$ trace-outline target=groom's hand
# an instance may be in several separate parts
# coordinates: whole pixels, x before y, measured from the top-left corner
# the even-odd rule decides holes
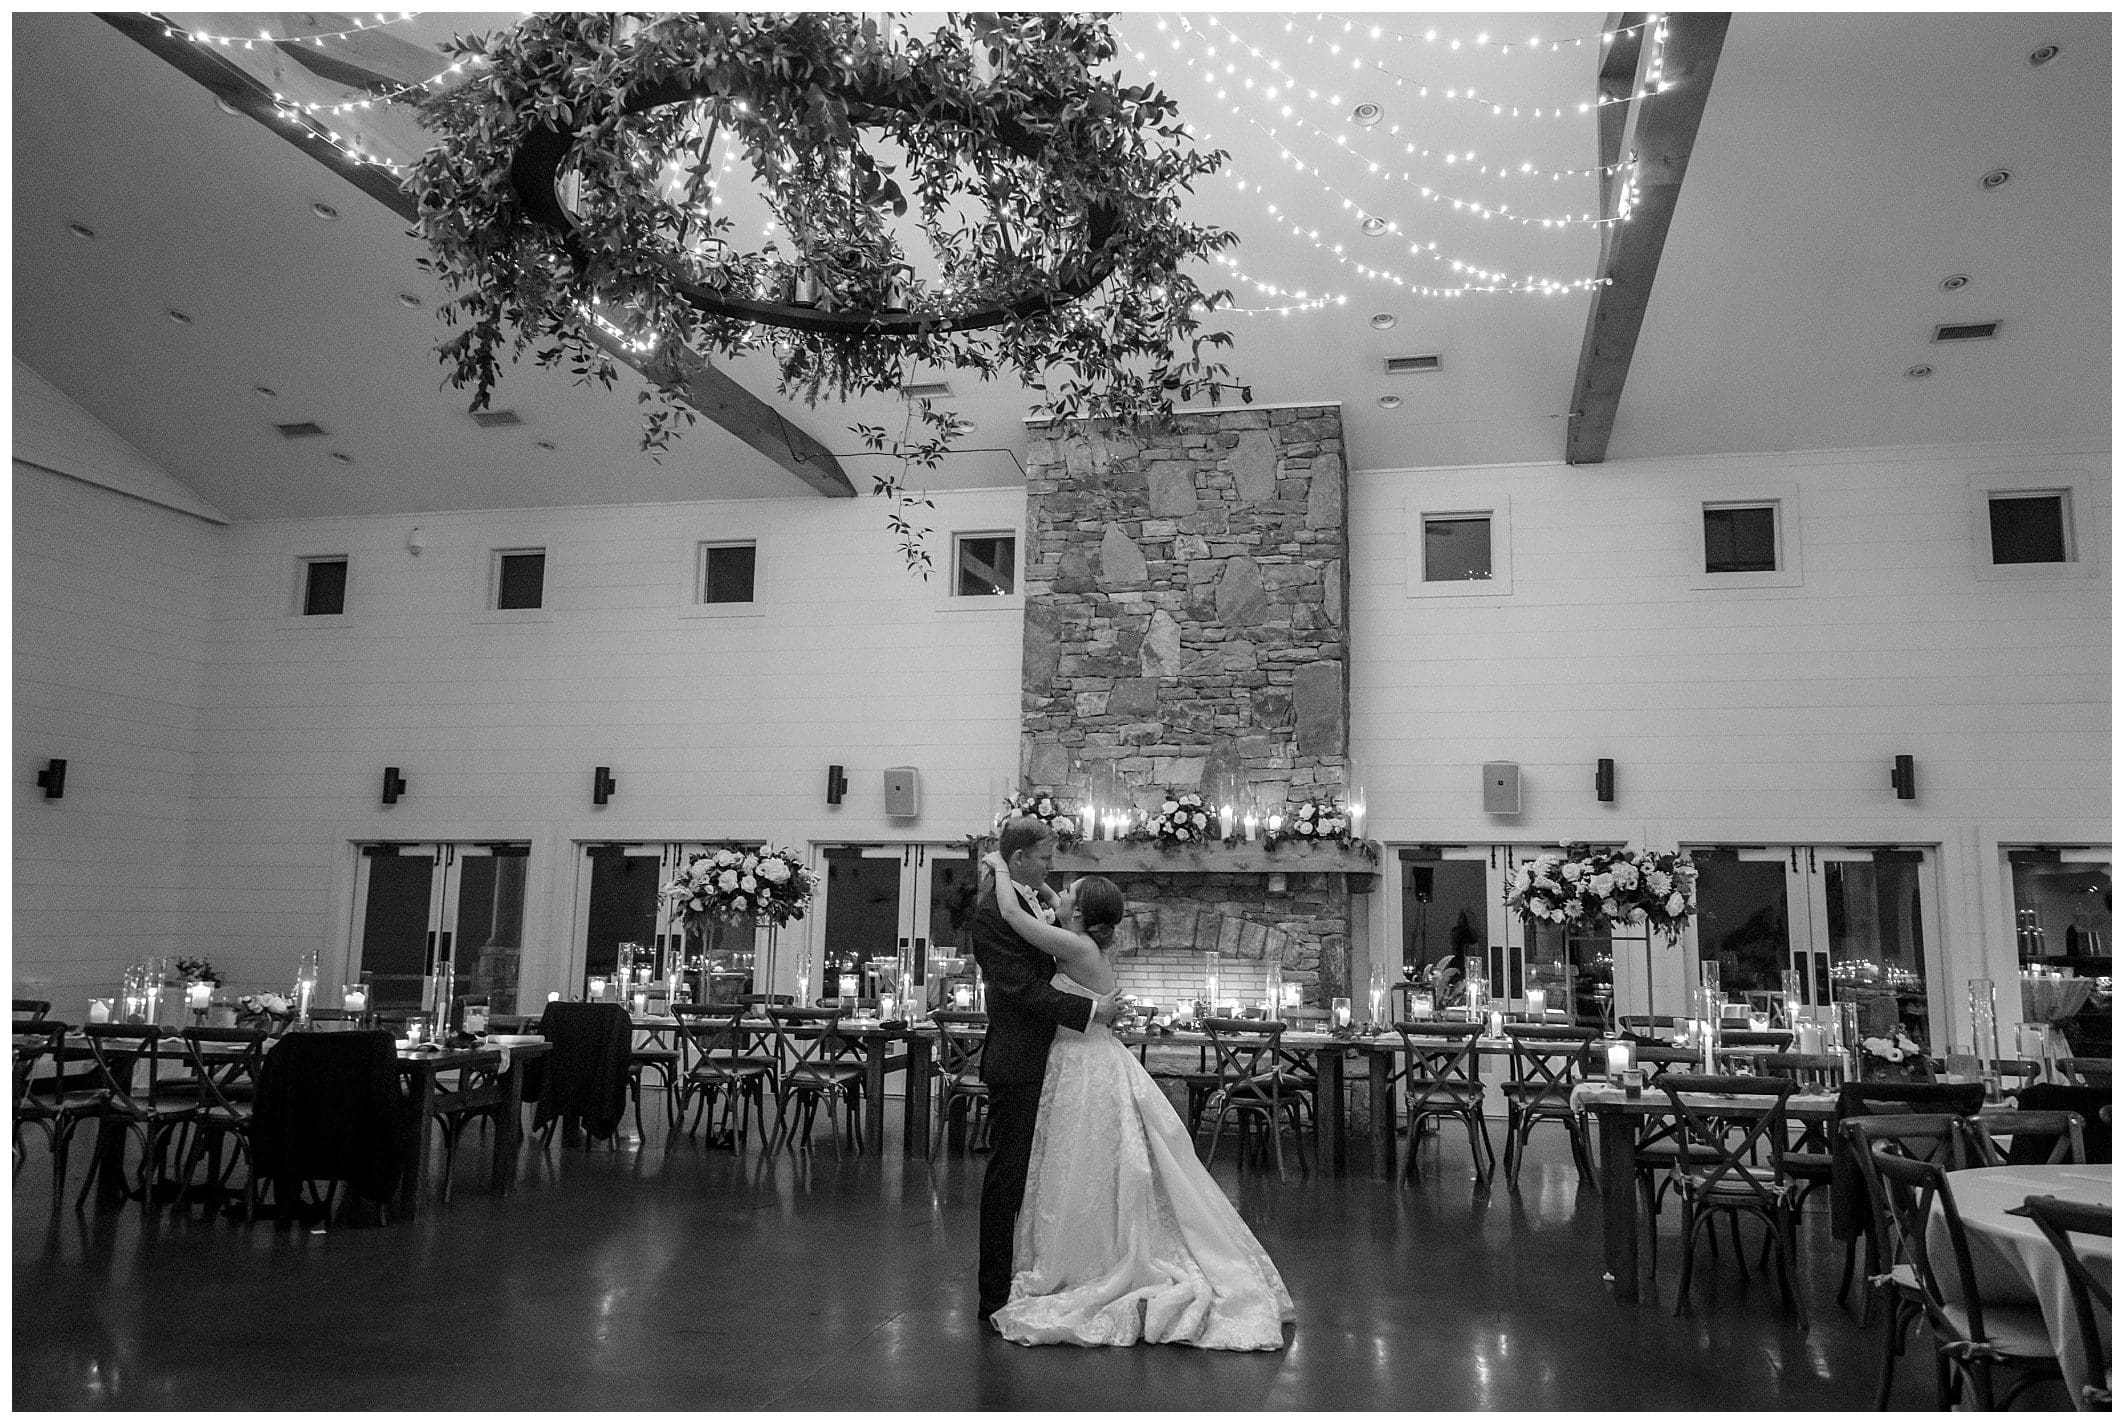
[[[1114,996],[1105,996],[1098,1000],[1092,1015],[1094,1021],[1111,1026],[1127,1014],[1127,1006]]]

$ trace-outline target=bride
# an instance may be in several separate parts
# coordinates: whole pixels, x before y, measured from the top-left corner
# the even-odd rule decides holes
[[[1096,1020],[1083,1032],[1058,1028],[1049,1056],[1014,1250],[1016,1269],[1007,1303],[995,1311],[991,1323],[1005,1338],[1024,1344],[1128,1345],[1140,1342],[1188,1344],[1210,1349],[1273,1350],[1284,1347],[1282,1324],[1295,1316],[1279,1272],[1196,1155],[1191,1136],[1174,1108],[1134,1055]],[[1124,909],[1113,882],[1093,875],[1074,882],[1057,900],[1053,926],[1035,917],[1011,893],[997,896],[1002,915],[1021,937],[1057,960],[1056,988],[1097,997],[1114,993],[1116,976],[1102,954]],[[993,853],[985,861],[1000,887],[1009,871]]]

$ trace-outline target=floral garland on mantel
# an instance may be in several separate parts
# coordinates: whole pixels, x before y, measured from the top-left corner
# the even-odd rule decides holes
[[[1012,376],[1040,395],[1047,420],[1167,417],[1176,402],[1246,390],[1204,351],[1231,343],[1228,332],[1199,332],[1200,314],[1231,296],[1204,292],[1183,269],[1238,240],[1229,230],[1181,221],[1181,202],[1226,156],[1196,149],[1171,97],[1104,74],[1118,52],[1105,15],[1042,12],[957,14],[926,38],[870,14],[818,13],[533,14],[495,33],[448,43],[470,78],[417,104],[421,123],[440,137],[408,175],[431,270],[452,294],[438,315],[457,331],[437,348],[453,386],[473,388],[472,409],[487,407],[506,351],[612,386],[614,343],[653,354],[642,447],[660,451],[696,413],[684,400],[680,357],[761,355],[777,362],[781,392],[806,400],[900,390],[923,367]],[[711,205],[715,135],[728,136],[790,245],[743,250]],[[920,276],[890,218],[910,210],[927,247]],[[564,206],[543,183],[515,176],[553,166],[574,187]],[[901,159],[895,170],[864,144],[869,134]]]

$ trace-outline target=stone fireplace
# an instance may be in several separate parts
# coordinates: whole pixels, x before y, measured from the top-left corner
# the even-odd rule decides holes
[[[1153,813],[1166,791],[1199,791],[1210,804],[1275,811],[1289,801],[1348,793],[1345,469],[1339,408],[1312,406],[1184,414],[1161,430],[1051,432],[1029,444],[1020,773],[1027,786],[1106,806],[1132,805]],[[1168,854],[1153,847],[1094,842],[1058,859],[1059,869],[1109,873],[1128,898],[1131,913],[1120,937],[1123,988],[1163,1003],[1196,997],[1207,950],[1219,948],[1225,997],[1258,1000],[1271,960],[1312,1005],[1349,992],[1352,859],[1329,848],[1286,847],[1270,859],[1256,845]]]

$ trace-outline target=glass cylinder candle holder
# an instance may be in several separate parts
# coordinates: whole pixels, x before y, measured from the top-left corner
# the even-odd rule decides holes
[[[607,986],[607,980],[602,976],[593,976],[588,981],[588,994],[591,1002],[602,1002],[605,997]]]
[[[1771,1015],[1766,1011],[1751,1011],[1749,1015],[1749,1027],[1751,1031],[1760,1032],[1769,1030],[1771,1025]]]
[[[106,998],[90,999],[86,1020],[91,1023],[107,1023],[111,1021],[113,1000]]]
[[[845,974],[838,976],[837,988],[840,1005],[844,1011],[854,1013],[859,996],[859,981],[857,976]]]
[[[891,993],[881,993],[878,1005],[879,1018],[883,1021],[890,1021],[893,1017],[897,1004],[897,997]]]
[[[1545,989],[1532,988],[1526,991],[1525,1000],[1527,1017],[1532,1021],[1539,1022],[1545,1019],[1547,1004],[1547,994]]]
[[[644,990],[636,990],[631,995],[632,1013],[637,1016],[646,1016],[648,1004],[648,993]]]
[[[1411,1004],[1411,1014],[1414,1019],[1425,1020],[1432,1018],[1436,1011],[1435,995],[1431,993],[1417,993],[1410,996]]]
[[[1347,1029],[1351,1026],[1352,1008],[1351,999],[1344,997],[1333,997],[1331,1001],[1332,1022],[1336,1029]]]
[[[415,1013],[408,1015],[406,1022],[406,1042],[408,1047],[418,1047],[425,1044],[429,1037],[429,1017],[424,1013]]]
[[[953,994],[953,1002],[955,1009],[963,1011],[972,1009],[974,1005],[974,993],[972,987],[963,983],[954,987]]]
[[[1620,1081],[1622,1075],[1635,1067],[1635,1044],[1625,1040],[1609,1044],[1605,1051],[1607,1071],[1609,1079]]]
[[[186,990],[188,1008],[197,1013],[203,1014],[210,1004],[214,985],[204,981],[195,981],[188,984]]]
[[[342,986],[342,1007],[346,1010],[358,1013],[368,1010],[368,991],[366,985],[357,983]]]
[[[1997,1025],[1996,991],[1994,981],[1988,978],[1974,978],[1968,981],[1968,997],[1974,1053],[1981,1063],[1980,1071],[1990,1074],[1999,1057],[1999,1037]]]

